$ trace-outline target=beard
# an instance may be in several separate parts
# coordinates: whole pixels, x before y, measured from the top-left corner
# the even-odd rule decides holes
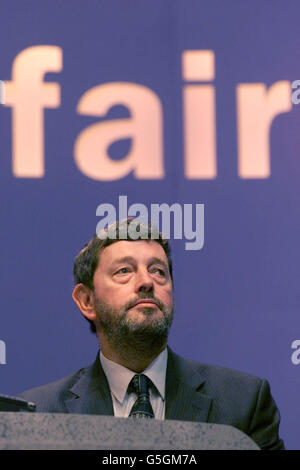
[[[117,352],[120,357],[124,358],[140,356],[147,358],[159,353],[166,346],[169,332],[173,319],[173,307],[168,308],[158,299],[148,293],[139,296],[139,298],[128,303],[119,309],[115,309],[95,296],[95,309],[97,314],[96,329],[104,334],[111,347]],[[136,301],[143,298],[152,299],[159,305],[152,307],[136,307],[143,312],[143,319],[138,320],[128,314],[129,310],[134,306]],[[157,316],[157,311],[158,306],[161,311],[162,315]]]

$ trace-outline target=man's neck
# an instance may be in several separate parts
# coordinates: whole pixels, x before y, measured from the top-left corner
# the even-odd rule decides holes
[[[152,351],[150,355],[140,354],[139,355],[138,351],[132,351],[128,350],[126,351],[122,350],[122,353],[113,350],[107,341],[103,338],[99,339],[102,354],[108,359],[127,368],[128,369],[136,373],[140,373],[144,371],[165,348],[166,344],[163,345],[163,347],[156,351]]]

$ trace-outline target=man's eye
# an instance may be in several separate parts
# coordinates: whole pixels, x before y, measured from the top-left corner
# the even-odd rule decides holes
[[[157,273],[161,276],[165,277],[165,271],[162,269],[158,268],[154,268],[153,271],[153,272]]]
[[[125,267],[121,268],[115,273],[118,274],[125,274],[129,272],[129,268]]]

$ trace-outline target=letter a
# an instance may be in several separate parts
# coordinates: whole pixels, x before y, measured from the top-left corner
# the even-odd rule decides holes
[[[162,112],[160,100],[154,92],[148,88],[138,84],[118,82],[99,85],[87,91],[81,98],[78,104],[77,111],[81,114],[95,116],[105,116],[111,107],[122,104],[130,110],[130,118],[110,120],[93,124],[82,131],[75,143],[75,161],[81,172],[90,178],[102,181],[113,181],[124,177],[132,171],[137,179],[160,179],[164,177],[162,146]],[[107,149],[113,142],[131,137],[133,141],[130,150],[125,158],[119,161],[112,160],[107,153]]]

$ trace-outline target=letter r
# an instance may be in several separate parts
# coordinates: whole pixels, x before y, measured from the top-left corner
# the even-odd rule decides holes
[[[5,82],[5,91],[6,95],[5,106],[12,106],[12,172],[17,177],[40,178],[44,176],[44,117],[43,108],[57,108],[60,104],[60,86],[56,83],[44,83],[43,79],[46,72],[58,72],[62,70],[62,48],[55,46],[40,45],[27,48],[22,51],[15,57],[12,68],[12,81]]]

